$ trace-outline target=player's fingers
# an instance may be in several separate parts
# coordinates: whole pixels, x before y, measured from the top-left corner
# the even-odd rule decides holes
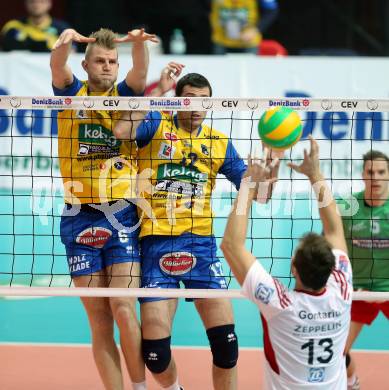
[[[148,40],[154,43],[159,43],[159,41],[158,37],[154,34],[145,34],[145,35],[147,39]]]
[[[305,148],[303,152],[304,154],[304,159],[305,161],[308,157],[308,153],[306,149]]]
[[[117,43],[123,43],[127,41],[132,40],[127,36],[123,36],[125,37],[119,37],[114,39],[114,42]]]
[[[297,172],[300,172],[300,166],[296,164],[289,162],[291,163],[287,163],[287,166],[291,168],[293,170]]]
[[[266,183],[271,184],[273,184],[277,182],[278,180],[278,178],[271,178],[267,180],[266,179]]]
[[[316,140],[311,136],[310,135],[311,149],[314,154],[314,155],[318,155],[319,151],[319,146]]]
[[[269,149],[265,146],[263,149],[263,154],[261,160],[261,166],[264,167],[266,166],[267,158],[269,151]]]
[[[248,168],[251,168],[252,166],[252,161],[250,153],[249,153],[247,157],[247,164]]]
[[[58,38],[54,44],[53,46],[53,50],[57,49],[58,47],[62,45],[63,40],[62,38]]]
[[[184,64],[173,62],[169,62],[168,65],[169,66],[174,68],[178,70],[182,70],[185,66]]]
[[[268,167],[269,167],[270,170],[272,170],[279,165],[280,161],[279,158],[274,158],[276,159],[272,160]]]
[[[80,34],[76,34],[76,36],[75,36],[77,41],[82,43],[86,43],[95,42],[96,40],[96,38],[88,37],[86,37]]]

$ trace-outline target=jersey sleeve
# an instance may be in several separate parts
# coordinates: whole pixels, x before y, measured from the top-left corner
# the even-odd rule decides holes
[[[268,273],[257,260],[251,267],[245,278],[242,288],[243,294],[258,306],[261,313],[267,321],[268,320],[277,315],[290,306],[291,302],[288,292],[282,284]]]
[[[136,94],[131,87],[128,86],[125,80],[123,80],[123,81],[117,84],[118,95],[121,96],[143,96],[144,94],[144,92],[140,93],[141,94]]]
[[[60,89],[52,85],[53,90],[55,95],[58,96],[75,96],[82,86],[82,82],[73,74],[73,82],[68,86],[62,89]]]
[[[160,112],[156,111],[151,111],[147,113],[142,122],[138,127],[136,131],[136,141],[138,148],[142,148],[148,145],[153,138],[159,127],[162,120],[162,116]]]
[[[352,297],[353,284],[352,283],[352,270],[351,263],[347,254],[343,251],[339,249],[333,249],[333,253],[335,257],[335,268],[330,277],[328,283],[331,287],[339,290],[341,295],[343,299],[347,301],[351,301]]]
[[[241,158],[233,145],[231,140],[229,138],[226,152],[225,159],[223,164],[219,170],[219,173],[224,174],[228,180],[234,184],[237,190],[239,190],[242,177],[247,167],[244,163],[242,158]]]

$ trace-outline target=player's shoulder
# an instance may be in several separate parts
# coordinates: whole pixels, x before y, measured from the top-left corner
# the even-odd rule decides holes
[[[206,124],[202,124],[202,130],[201,137],[205,139],[209,139],[214,141],[227,142],[228,142],[229,138],[225,133],[219,130],[209,126]]]
[[[19,18],[17,19],[12,19],[5,23],[5,24],[2,28],[1,33],[4,34],[11,30],[18,30],[22,29],[26,26],[27,22],[26,18]]]
[[[158,118],[165,121],[174,121],[174,117],[172,112],[166,111],[150,111],[150,116],[155,117],[153,118]]]
[[[67,90],[71,90],[71,94],[75,96],[87,96],[88,94],[88,84],[87,80],[79,80],[73,73],[73,81],[71,85],[66,87],[65,89]]]

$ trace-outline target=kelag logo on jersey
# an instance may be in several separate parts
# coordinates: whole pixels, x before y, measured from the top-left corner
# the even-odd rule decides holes
[[[206,182],[208,177],[207,173],[202,173],[195,167],[189,167],[176,164],[166,163],[168,164],[163,164],[158,166],[157,175],[157,180],[168,179],[172,179],[188,181],[193,182]]]
[[[311,368],[309,369],[309,373],[308,382],[315,383],[319,383],[324,381],[325,373],[325,368],[321,367],[319,368]]]
[[[90,143],[97,144],[107,145],[113,148],[119,148],[121,144],[121,141],[117,140],[112,133],[107,129],[100,125],[96,124],[81,124],[79,127],[79,141],[86,143]]]
[[[255,293],[255,297],[256,299],[261,301],[265,304],[268,304],[274,292],[274,289],[262,283],[259,283],[256,288]]]

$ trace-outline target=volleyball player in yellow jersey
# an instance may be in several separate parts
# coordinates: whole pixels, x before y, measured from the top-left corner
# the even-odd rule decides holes
[[[58,113],[58,144],[61,174],[63,178],[65,194],[65,208],[61,221],[61,239],[65,246],[72,280],[77,287],[138,287],[140,268],[139,262],[136,206],[124,200],[133,197],[131,175],[137,173],[132,160],[135,149],[114,138],[112,131],[112,122],[118,113],[105,111],[76,111],[66,110]],[[124,96],[141,95],[145,88],[148,65],[148,54],[145,41],[156,41],[155,36],[147,34],[142,30],[131,30],[126,37],[119,38],[110,30],[102,29],[87,38],[70,29],[62,33],[55,45],[51,57],[52,84],[55,94],[62,96]],[[145,371],[141,351],[141,335],[135,309],[135,300],[126,298],[82,298],[91,327],[93,354],[100,375],[106,389],[119,390],[123,388],[119,353],[114,340],[114,321],[119,329],[121,346],[134,390],[146,390]],[[82,65],[88,76],[87,81],[80,81],[72,72],[67,63],[73,41],[88,43]],[[119,64],[116,44],[133,41],[132,57],[133,65],[123,82],[116,84]]]
[[[210,18],[212,30],[212,39],[214,46],[214,54],[237,53],[251,53],[256,54],[258,51],[258,46],[262,39],[262,34],[274,21],[278,15],[278,0],[212,0],[211,13]]]
[[[175,115],[154,111],[149,113],[129,112],[115,125],[114,133],[118,139],[135,139],[139,148],[138,155],[139,172],[151,172],[152,189],[144,193],[152,208],[156,222],[144,215],[141,226],[142,286],[149,288],[178,288],[181,282],[188,288],[226,289],[227,285],[220,262],[216,254],[216,241],[213,233],[210,201],[218,172],[224,174],[238,189],[246,166],[227,136],[203,123],[207,112],[179,112]],[[180,390],[175,363],[170,350],[172,324],[177,306],[177,299],[143,298],[141,302],[142,336],[143,355],[146,365],[163,388],[170,390]],[[238,345],[231,303],[227,298],[212,299],[195,299],[195,306],[200,315],[207,332],[213,356],[213,382],[215,390],[233,390],[237,389],[236,365],[238,357]],[[176,86],[176,97],[209,97],[212,93],[211,86],[206,78],[199,74],[189,73],[179,80]],[[161,77],[162,84],[161,93],[169,90],[174,81],[168,78],[171,71],[179,75],[183,67],[169,65]],[[139,183],[139,191],[143,189],[142,179]]]

